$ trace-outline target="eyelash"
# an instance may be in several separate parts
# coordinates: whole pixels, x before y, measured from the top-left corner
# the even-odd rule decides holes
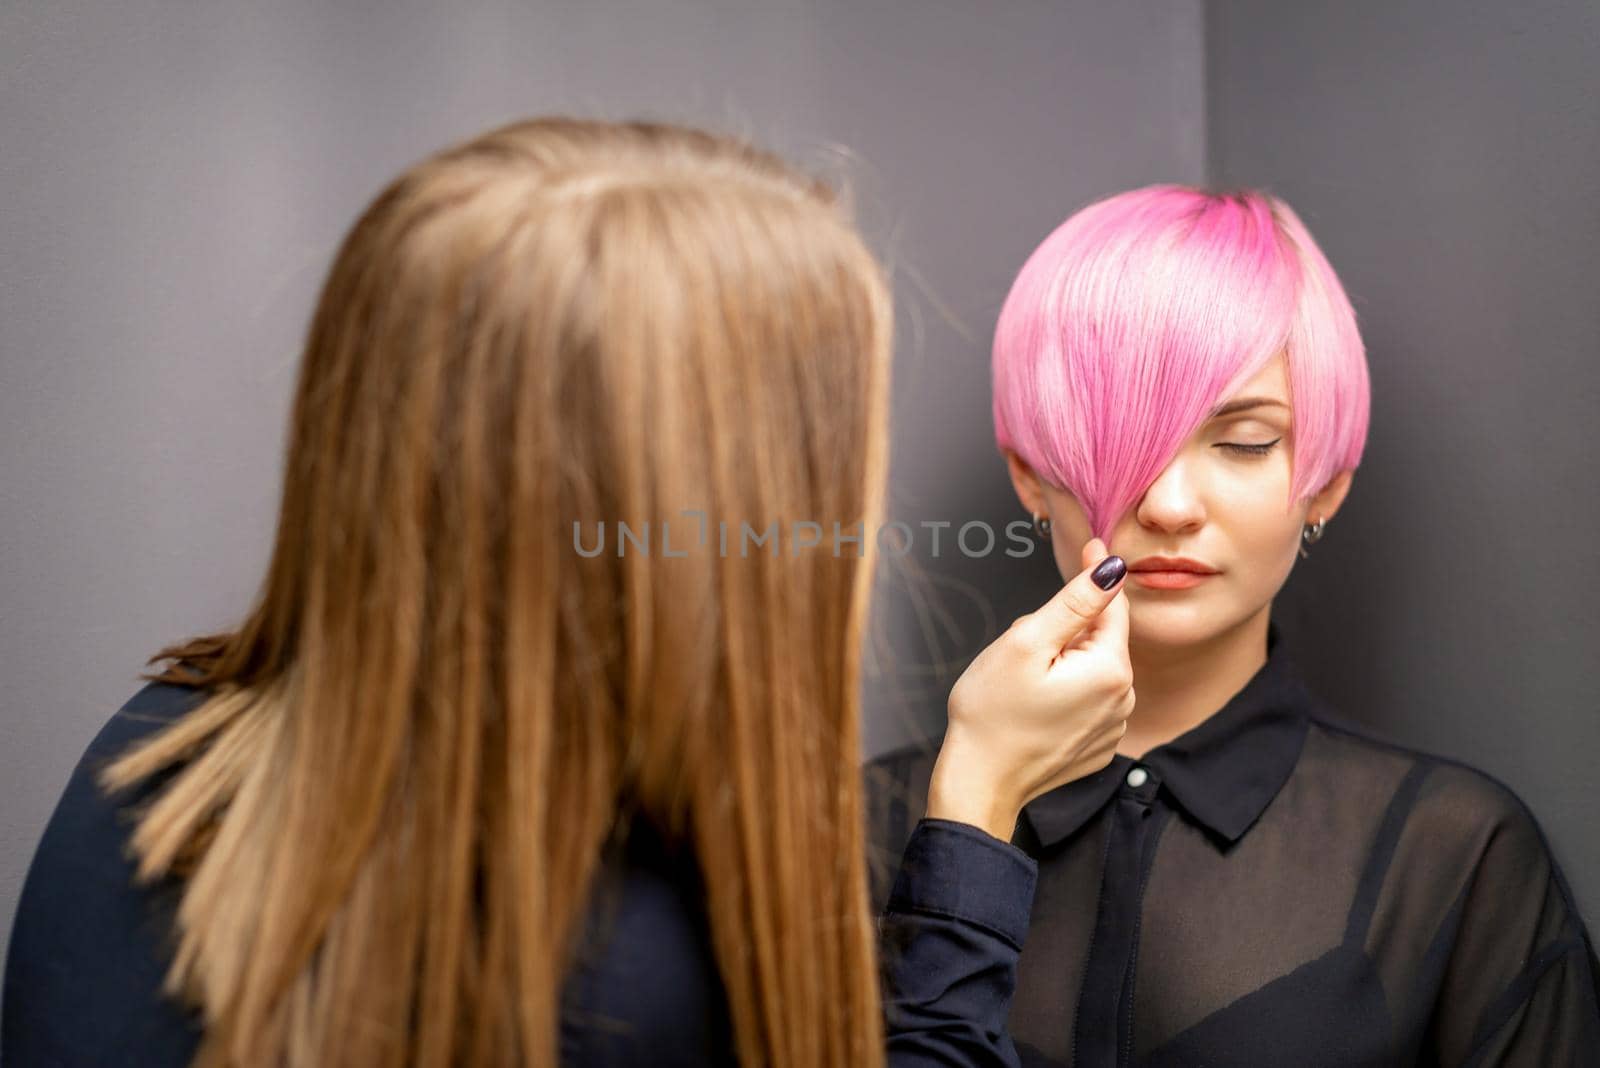
[[[1249,455],[1264,455],[1282,440],[1281,437],[1270,442],[1257,445],[1249,445],[1234,443],[1223,443],[1218,447]]]

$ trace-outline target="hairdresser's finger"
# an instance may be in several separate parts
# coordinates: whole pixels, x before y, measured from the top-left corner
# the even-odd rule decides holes
[[[1103,647],[1123,661],[1127,661],[1129,634],[1129,598],[1126,593],[1126,581],[1120,581],[1112,590],[1109,599],[1089,634],[1088,645],[1096,647]]]
[[[1080,569],[1091,569],[1107,555],[1108,547],[1100,538],[1092,537],[1080,547]]]
[[[1084,559],[1093,559],[1095,564],[1085,567],[1040,608],[1024,618],[1025,629],[1033,640],[1056,651],[1069,645],[1097,620],[1117,593],[1126,573],[1126,564],[1120,557],[1107,555],[1104,542],[1094,537],[1084,549]]]
[[[1108,653],[1125,662],[1127,658],[1128,606],[1125,581],[1120,580],[1110,589],[1111,596],[1093,623],[1082,631],[1074,643],[1074,648],[1105,648]],[[1080,566],[1091,571],[1107,556],[1108,547],[1100,538],[1090,538],[1080,549]]]
[[[1125,662],[1127,658],[1129,600],[1126,594],[1126,582],[1119,582],[1113,589],[1113,594],[1093,625],[1082,634],[1078,642],[1078,648],[1105,648],[1108,653]],[[1104,557],[1108,548],[1100,539],[1092,538],[1080,548],[1081,567],[1092,569]]]

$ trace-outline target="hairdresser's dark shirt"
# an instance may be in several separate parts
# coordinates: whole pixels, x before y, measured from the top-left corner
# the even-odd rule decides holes
[[[1192,730],[1135,760],[1119,755],[1105,770],[1059,788],[1027,805],[1012,841],[1038,862],[1038,885],[1008,1025],[1024,1064],[1100,1066],[1600,1065],[1599,964],[1585,927],[1535,820],[1509,789],[1475,769],[1378,740],[1335,717],[1298,677],[1275,625],[1266,664],[1222,709]],[[913,746],[869,765],[869,810],[878,856],[875,899],[885,898],[891,872],[882,862],[900,851],[925,805],[932,753]]]
[[[24,884],[6,959],[0,1062],[7,1068],[46,1066],[187,1066],[200,1038],[196,1016],[159,993],[170,955],[174,886],[135,887],[126,849],[126,815],[97,791],[92,774],[111,756],[196,704],[201,691],[154,683],[144,688],[107,723],[79,763],[45,831]],[[890,1066],[1017,1064],[1003,1025],[1038,869],[1014,846],[961,824],[928,819],[905,842],[906,873],[879,928],[892,965],[883,972]],[[696,866],[685,851],[673,849],[644,823],[605,859],[580,956],[563,991],[560,1035],[563,1065],[713,1065],[733,1063],[725,999],[709,945]]]

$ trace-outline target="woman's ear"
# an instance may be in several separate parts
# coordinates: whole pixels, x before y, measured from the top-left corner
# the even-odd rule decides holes
[[[1012,483],[1020,503],[1030,516],[1048,514],[1046,500],[1038,477],[1027,463],[1011,449],[1003,447],[1002,452],[1005,458]]]
[[[1334,476],[1312,500],[1308,512],[1308,522],[1315,522],[1319,519],[1326,521],[1330,519],[1337,513],[1349,491],[1354,471],[1346,470]]]

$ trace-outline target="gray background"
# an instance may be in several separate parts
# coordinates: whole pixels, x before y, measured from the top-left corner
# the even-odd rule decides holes
[[[1147,182],[1217,179],[1272,187],[1299,208],[1353,294],[1369,347],[1375,395],[1371,441],[1349,501],[1312,558],[1299,566],[1275,609],[1309,676],[1348,714],[1396,737],[1491,769],[1537,812],[1592,921],[1600,912],[1600,861],[1589,835],[1597,805],[1595,495],[1599,204],[1600,68],[1595,6],[1468,3],[874,3],[458,4],[110,5],[41,1],[0,7],[0,678],[0,931],[6,931],[28,859],[69,770],[100,723],[137,688],[142,661],[164,642],[233,624],[257,587],[270,543],[297,344],[337,239],[383,182],[429,150],[504,120],[550,111],[695,121],[751,135],[804,163],[851,177],[864,230],[894,266],[899,310],[892,510],[907,522],[1019,519],[989,425],[988,338],[999,303],[1023,258],[1051,227],[1092,197]],[[1048,558],[962,557],[947,536],[936,557],[925,540],[885,575],[878,602],[865,743],[871,754],[940,728],[944,694],[967,656],[1058,584]]]

